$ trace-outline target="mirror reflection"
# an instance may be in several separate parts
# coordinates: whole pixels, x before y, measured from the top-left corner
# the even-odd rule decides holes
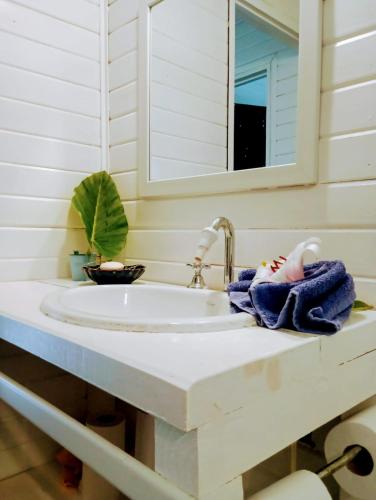
[[[279,1],[275,0],[219,0],[215,2],[179,0],[163,0],[152,7],[150,24],[149,153],[149,181],[173,179],[295,163],[296,157],[296,129],[298,62],[298,0]],[[228,28],[229,12],[230,16],[230,32]]]
[[[296,37],[281,30],[255,15],[253,11],[237,4],[235,8],[235,52],[234,75],[234,123],[233,168],[238,170],[293,163],[296,159],[296,131],[298,52],[298,42]]]

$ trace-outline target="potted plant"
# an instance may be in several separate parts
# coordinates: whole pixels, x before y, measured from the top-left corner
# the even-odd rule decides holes
[[[72,198],[72,204],[79,214],[85,229],[90,251],[95,250],[98,262],[82,266],[90,278],[99,283],[120,280],[119,282],[125,282],[124,272],[126,268],[122,263],[108,263],[107,266],[103,263],[102,258],[109,261],[119,254],[125,247],[128,230],[128,223],[120,197],[116,186],[110,175],[105,170],[86,177],[74,190],[74,194]],[[138,266],[126,266],[134,268]]]

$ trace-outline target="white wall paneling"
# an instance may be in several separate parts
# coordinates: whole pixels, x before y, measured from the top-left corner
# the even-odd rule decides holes
[[[84,236],[79,219],[69,206],[73,189],[87,175],[101,169],[103,163],[102,152],[105,148],[107,117],[103,113],[103,97],[107,98],[106,80],[104,76],[107,72],[107,57],[100,42],[106,40],[103,30],[105,9],[104,3],[75,0],[52,2],[45,0],[0,0],[0,233],[1,243],[0,260],[0,281],[45,278],[69,275],[68,256],[75,248],[86,252],[87,246]]]
[[[368,55],[376,51],[376,30],[361,36],[356,37],[326,46],[323,51],[323,71],[322,88],[326,91],[337,87],[370,80],[376,77],[376,61]],[[347,64],[350,59],[352,64]]]
[[[100,169],[100,150],[98,147],[39,136],[29,135],[15,131],[0,130],[0,148],[1,150],[0,161],[4,163],[8,162],[18,164],[44,167],[70,171],[75,171],[91,173]]]
[[[138,197],[137,189],[138,135],[138,85],[137,76],[138,16],[139,0],[118,0],[109,4],[109,83],[109,168],[118,187],[121,198],[124,202],[126,213],[130,227],[134,224],[137,210],[137,205],[135,201]]]
[[[137,175],[135,171],[131,171],[129,172],[125,172],[116,174],[113,174],[113,178],[117,185],[119,193],[121,200],[125,201],[132,200],[137,200]]]
[[[376,9],[376,3],[372,0],[361,0],[361,2],[354,2],[351,0],[325,0],[324,5],[323,36],[325,45],[332,43],[341,39],[345,40],[360,34],[365,34],[375,29]]]
[[[9,33],[5,32],[0,32],[0,63],[9,65],[35,73],[52,77],[61,80],[82,85],[97,90],[100,84],[100,74],[98,61],[85,58],[76,54],[72,54],[61,49],[50,46]]]
[[[48,228],[3,227],[0,230],[1,249],[0,247],[0,259],[24,259],[31,258],[38,259],[59,257],[62,258],[70,254],[77,244],[84,249],[87,244],[84,229]]]
[[[12,0],[1,0],[1,6],[2,14],[0,18],[0,29],[38,42],[98,61],[99,59],[99,46],[98,33],[93,32],[71,23],[62,21],[50,15],[50,8],[56,13],[56,8],[51,7],[51,2],[46,1],[42,3],[38,2],[38,6],[40,6],[40,12],[27,7],[22,6]],[[71,9],[70,2],[65,2],[59,8],[69,13]],[[99,22],[99,12],[97,7],[96,10],[97,22]],[[34,3],[25,1],[25,4],[30,3]],[[90,19],[86,22],[90,23]]]
[[[110,121],[110,146],[117,145],[129,142],[135,141],[137,137],[137,114],[138,113],[134,112],[129,114],[115,118]]]
[[[114,118],[134,112],[137,108],[137,87],[136,82],[133,82],[112,91],[110,97],[110,118]]]
[[[109,34],[109,60],[110,62],[136,49],[137,47],[137,21],[136,19],[122,26],[115,31]]]
[[[74,187],[80,183],[87,174],[86,173],[58,170],[46,168],[24,166],[13,164],[4,164],[0,163],[0,179],[1,191],[4,195],[27,196],[70,200]]]
[[[100,118],[100,94],[98,90],[85,87],[55,79],[20,69],[0,64],[0,93],[3,97],[58,109],[80,115],[85,115],[89,117]]]
[[[137,169],[137,141],[132,141],[130,142],[114,146],[110,148],[110,158],[111,172],[116,173],[116,172],[129,171]]]
[[[138,2],[133,0],[128,2],[120,1],[121,2],[116,1],[113,6],[109,9],[108,21],[109,27],[109,32],[111,33],[122,26],[131,22],[138,18]],[[114,2],[109,1],[110,6]]]
[[[324,92],[322,96],[321,107],[321,132],[322,136],[342,134],[376,128],[376,112],[369,112],[376,109],[376,80],[374,81],[369,81],[332,91]]]
[[[250,193],[237,193],[207,197],[185,198],[158,200],[139,200],[138,205],[136,228],[174,229],[196,229],[204,227],[217,215],[227,215],[233,222],[236,229],[270,229],[359,228],[375,228],[376,208],[376,181],[323,184],[308,188],[303,187],[273,190],[261,190]]]
[[[43,227],[78,228],[82,227],[79,217],[71,208],[70,201],[50,198],[44,198],[28,197],[9,195],[0,195],[0,227]]]
[[[76,115],[47,107],[4,98],[0,98],[0,128],[4,130],[20,132],[28,134],[52,138],[60,139],[83,144],[100,146],[100,121],[97,119],[80,115]]]
[[[244,268],[257,266],[262,260],[271,260],[278,257],[277,253],[285,256],[296,244],[311,236],[319,237],[322,241],[322,259],[334,259],[339,258],[345,261],[349,272],[359,276],[371,276],[376,278],[376,268],[370,268],[368,263],[372,259],[376,242],[376,230],[365,230],[361,232],[362,238],[358,238],[359,230],[283,230],[248,230],[244,229],[236,231],[236,248],[235,259],[237,266]],[[134,230],[129,233],[126,252],[126,257],[134,260],[141,259],[156,261],[188,263],[192,261],[200,235],[200,230]],[[223,266],[224,250],[224,238],[220,237],[219,242],[211,248],[208,259],[213,265]],[[275,246],[275,238],[278,238],[278,250]],[[179,245],[179,254],[175,251]],[[211,270],[205,273],[210,274]],[[360,254],[363,258],[359,259]]]

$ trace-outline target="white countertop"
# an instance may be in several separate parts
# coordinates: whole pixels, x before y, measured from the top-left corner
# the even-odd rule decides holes
[[[245,328],[232,331],[188,334],[154,333],[136,333],[95,329],[63,323],[45,316],[39,309],[41,301],[46,294],[55,290],[60,286],[70,286],[71,282],[56,280],[52,282],[16,282],[0,284],[0,337],[88,381],[183,430],[196,428],[223,414],[233,411],[252,400],[253,395],[263,390],[275,390],[290,377],[308,377],[310,370],[315,371],[318,363],[324,366],[340,365],[376,350],[376,311],[353,314],[342,331],[330,337],[301,334],[288,331],[273,331],[257,327]]]

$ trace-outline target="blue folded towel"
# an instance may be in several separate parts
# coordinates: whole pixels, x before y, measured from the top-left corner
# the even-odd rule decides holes
[[[343,324],[349,317],[355,297],[353,278],[346,271],[344,264],[340,261],[322,261],[304,266],[305,279],[289,283],[261,283],[252,288],[250,286],[256,271],[252,269],[243,271],[239,275],[239,281],[230,284],[228,290],[233,312],[246,312],[255,316],[259,325],[272,329],[286,328],[305,333],[332,334],[340,330]]]

